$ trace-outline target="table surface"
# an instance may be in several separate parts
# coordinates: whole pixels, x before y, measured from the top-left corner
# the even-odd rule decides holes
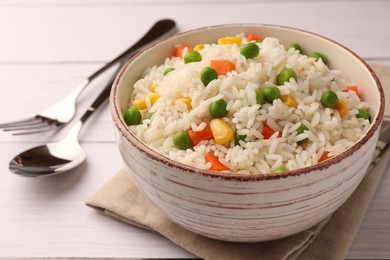
[[[170,18],[176,21],[180,31],[216,24],[252,22],[283,25],[305,29],[331,38],[350,48],[371,63],[390,65],[390,29],[390,1],[307,1],[303,0],[289,1],[246,0],[241,2],[229,0],[181,0],[0,0],[0,123],[33,115],[63,97],[86,77],[109,61],[137,40],[157,19]],[[28,136],[14,136],[0,131],[0,258],[190,258],[194,256],[159,235],[112,220],[85,206],[85,201],[123,165],[115,141],[110,115],[106,106],[96,112],[81,133],[81,143],[87,154],[87,161],[78,168],[66,174],[45,178],[25,178],[12,174],[8,169],[8,163],[14,155],[30,147],[59,139],[67,133],[69,125],[58,132]],[[348,254],[348,259],[390,259],[390,168],[388,168]],[[80,95],[78,116],[82,113],[104,85],[109,76],[103,75]]]

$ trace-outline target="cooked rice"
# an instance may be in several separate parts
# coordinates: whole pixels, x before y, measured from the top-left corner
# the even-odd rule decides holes
[[[316,61],[291,49],[287,50],[277,39],[268,37],[256,44],[260,47],[260,55],[252,59],[247,59],[240,54],[239,47],[234,44],[227,45],[205,44],[203,49],[199,51],[203,61],[184,64],[181,58],[173,57],[167,58],[164,64],[147,69],[141,79],[136,82],[129,106],[132,107],[132,101],[143,97],[152,92],[151,85],[158,84],[155,90],[161,97],[152,105],[150,100],[146,98],[147,110],[142,113],[154,112],[152,119],[145,119],[138,125],[128,127],[139,139],[160,153],[174,160],[202,169],[209,169],[211,164],[206,162],[204,156],[211,151],[235,174],[270,173],[274,170],[281,167],[291,170],[316,164],[326,150],[330,156],[337,155],[355,143],[370,126],[370,121],[356,118],[357,108],[370,109],[371,105],[361,101],[354,91],[342,92],[349,84],[342,76],[341,72],[329,69],[321,60]],[[203,141],[189,150],[180,150],[173,144],[173,136],[181,130],[201,131],[212,119],[209,112],[209,107],[212,102],[222,98],[227,102],[228,115],[222,119],[238,134],[247,136],[245,141],[240,141],[240,145],[235,145],[233,138],[227,146],[216,144],[214,140]],[[256,103],[255,89],[274,84],[276,77],[285,68],[291,68],[297,73],[297,80],[292,79],[278,87],[282,95],[293,94],[298,104],[296,108],[287,106],[279,99],[260,105]],[[205,87],[200,79],[200,71],[210,64],[210,59],[227,59],[233,62],[236,68],[225,76],[220,76]],[[336,109],[325,108],[320,104],[321,95],[329,89],[335,91],[345,102],[349,110],[346,116],[341,117]],[[268,139],[264,139],[261,133],[265,123],[276,132]],[[177,97],[190,97],[192,107],[189,111],[184,102],[173,102]],[[309,130],[298,135],[296,131],[303,122]],[[163,77],[164,69],[174,66],[175,70]],[[301,145],[296,143],[306,138],[310,140]],[[247,38],[241,35],[244,44]]]

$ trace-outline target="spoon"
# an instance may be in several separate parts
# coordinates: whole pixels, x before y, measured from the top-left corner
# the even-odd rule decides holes
[[[82,127],[90,116],[109,96],[115,77],[121,66],[116,71],[106,86],[80,119],[74,125],[66,137],[61,141],[35,147],[25,151],[16,156],[10,161],[9,166],[10,171],[21,176],[34,177],[48,176],[62,173],[70,170],[76,167],[86,159],[86,155],[79,143],[79,135]],[[139,51],[141,47],[163,36],[173,34],[176,30],[174,21],[169,20],[163,20],[155,24],[135,45],[139,47],[127,57],[133,56]],[[121,65],[126,61],[121,60]]]
[[[71,170],[83,162],[86,158],[86,154],[80,145],[78,140],[79,134],[84,123],[90,116],[108,97],[115,77],[113,76],[111,80],[89,108],[87,110],[78,122],[75,123],[66,137],[58,142],[50,143],[32,148],[21,153],[13,158],[9,164],[9,169],[16,174],[28,177],[32,177],[47,176],[62,173]]]

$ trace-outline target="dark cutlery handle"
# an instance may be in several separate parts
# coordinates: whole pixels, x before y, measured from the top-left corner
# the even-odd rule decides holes
[[[113,84],[116,77],[116,75],[119,70],[119,68],[112,76],[110,80],[107,83],[107,84],[99,95],[94,101],[88,108],[87,110],[80,119],[81,122],[82,120],[82,123],[86,123],[85,122],[94,111],[102,104],[107,100],[110,94],[111,88]]]

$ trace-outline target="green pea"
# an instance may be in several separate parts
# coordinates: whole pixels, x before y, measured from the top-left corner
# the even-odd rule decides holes
[[[248,43],[246,44],[241,46],[240,49],[240,54],[244,56],[245,58],[250,59],[255,57],[259,55],[260,49],[256,43]]]
[[[173,138],[173,142],[176,147],[181,150],[185,150],[192,147],[192,143],[190,138],[188,134],[188,132],[182,130],[177,133],[176,134]]]
[[[270,103],[272,103],[274,100],[279,98],[280,96],[280,90],[275,86],[268,86],[263,89],[263,93],[266,101]]]
[[[328,60],[326,56],[321,53],[317,52],[313,52],[308,56],[315,59],[317,61],[321,58],[323,62],[324,63],[326,64]]]
[[[370,114],[367,110],[363,109],[358,109],[358,113],[356,115],[357,119],[358,118],[368,119],[371,123],[371,118]]]
[[[297,80],[297,77],[295,71],[291,69],[285,68],[278,74],[276,80],[278,85],[282,85],[286,82],[289,82],[291,78],[295,78],[293,79]]]
[[[256,103],[262,105],[265,103],[264,89],[257,89],[255,90],[256,94]]]
[[[193,62],[198,62],[202,60],[202,58],[199,52],[197,51],[190,51],[185,54],[183,59],[185,64]]]
[[[288,49],[294,49],[298,51],[300,53],[302,53],[302,49],[300,45],[297,43],[291,43],[288,47]]]
[[[238,145],[240,145],[240,141],[244,141],[244,143],[247,136],[245,135],[238,135],[236,132],[235,139],[235,143],[236,147]]]
[[[140,111],[136,108],[130,108],[126,110],[124,114],[124,120],[126,124],[127,125],[138,125],[141,121],[141,115]]]
[[[202,69],[200,73],[200,78],[205,87],[206,86],[213,80],[218,78],[218,74],[217,73],[213,68],[209,67],[206,67]]]
[[[304,133],[304,132],[310,130],[303,124],[302,124],[297,128],[296,133],[297,131],[297,135]],[[297,142],[297,144],[301,144],[305,143],[308,139],[309,138],[306,138],[302,140]]]
[[[214,101],[210,104],[210,114],[215,118],[221,118],[227,115],[228,112],[226,108],[227,107],[227,103],[225,100],[221,99]]]
[[[164,77],[165,76],[170,72],[175,70],[176,69],[171,67],[166,69],[165,69],[163,73]]]
[[[273,173],[278,173],[287,171],[288,170],[284,167],[280,167],[275,169],[274,168]]]
[[[301,134],[305,132],[304,131],[310,130],[303,124],[301,124],[297,129],[297,131],[296,129],[297,134]]]
[[[338,102],[338,98],[337,94],[333,91],[331,90],[329,90],[323,94],[321,98],[321,102],[324,107],[330,108],[337,104]]]

